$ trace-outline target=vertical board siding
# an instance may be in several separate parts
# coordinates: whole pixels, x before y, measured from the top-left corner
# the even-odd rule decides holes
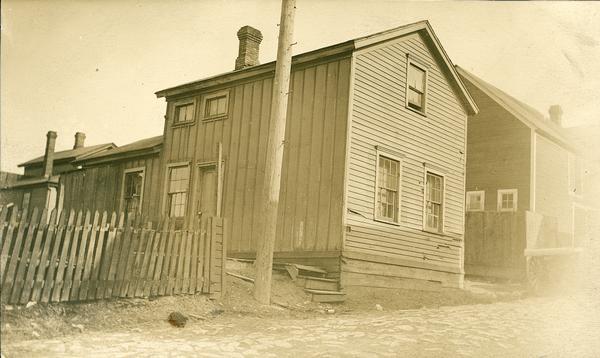
[[[568,162],[569,152],[557,144],[536,133],[536,158],[535,191],[536,189],[535,202],[536,200],[535,212],[558,219],[558,231],[570,235],[573,233],[573,218],[572,211],[573,199],[569,192],[569,171]]]
[[[150,224],[144,226],[130,219],[125,225],[122,214],[117,225],[115,213],[110,214],[86,211],[85,218],[82,223],[83,212],[61,212],[59,221],[56,209],[51,213],[49,222],[46,209],[40,213],[36,207],[31,215],[26,212],[19,213],[18,207],[9,208],[0,206],[0,248],[2,255],[0,262],[0,289],[3,303],[24,304],[31,301],[44,303],[86,301],[114,297],[142,297],[159,295],[209,293],[213,296],[223,293],[224,265],[224,219],[210,216],[203,225],[176,231],[166,221],[154,230]],[[204,248],[206,256],[198,248]],[[161,276],[164,280],[158,281]]]
[[[341,247],[344,157],[350,70],[350,59],[345,57],[293,68],[291,78],[282,175],[278,236],[275,252],[339,251]],[[218,142],[223,144],[224,173],[222,199],[222,216],[228,220],[228,225],[222,229],[229,240],[227,250],[231,253],[254,253],[259,235],[261,215],[258,207],[262,194],[271,105],[272,77],[260,77],[241,83],[235,83],[214,90],[228,90],[228,118],[207,122],[202,121],[201,106],[204,96],[211,94],[213,89],[188,95],[197,102],[195,123],[184,126],[172,126],[174,111],[173,102],[182,98],[168,98],[163,164],[185,161],[191,162],[190,193],[186,215],[194,215],[197,202],[196,162],[216,162]],[[164,182],[159,189],[164,192]],[[166,210],[162,202],[162,211]]]
[[[415,34],[355,54],[354,73],[347,187],[347,206],[350,212],[346,214],[346,223],[350,228],[345,235],[344,250],[412,262],[432,264],[455,269],[461,265],[460,260],[463,234],[464,208],[466,113],[434,57],[421,37]],[[395,225],[374,221],[375,204],[376,146],[388,151],[402,155],[400,220],[399,225]],[[424,173],[424,164],[445,173],[444,234],[434,234],[423,231]],[[407,55],[428,67],[426,106],[426,117],[405,108]]]

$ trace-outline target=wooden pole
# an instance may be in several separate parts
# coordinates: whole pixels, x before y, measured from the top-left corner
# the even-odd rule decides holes
[[[277,57],[273,87],[271,114],[265,170],[265,180],[263,189],[261,219],[262,217],[262,234],[258,241],[256,260],[256,276],[254,288],[254,296],[257,301],[264,304],[270,304],[273,253],[276,236],[278,207],[284,145],[289,86],[291,69],[292,45],[295,4],[296,0],[282,0]]]

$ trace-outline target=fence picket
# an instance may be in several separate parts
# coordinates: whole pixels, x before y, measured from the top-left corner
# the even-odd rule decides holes
[[[101,259],[101,264],[95,299],[99,299],[104,297],[108,279],[108,274],[110,266],[114,243],[114,237],[116,233],[116,214],[117,213],[113,212],[110,219],[110,223],[108,227],[108,232],[105,244],[104,245],[102,254]]]
[[[31,257],[29,266],[25,275],[24,282],[24,286],[18,303],[25,304],[28,302],[32,292],[34,280],[34,275],[38,266],[40,266],[41,247],[43,239],[43,235],[47,227],[47,210],[43,209],[39,225],[34,239]]]
[[[84,267],[88,239],[91,229],[91,222],[90,224],[91,216],[90,211],[86,210],[83,228],[78,248],[77,253],[76,263],[74,268],[73,281],[72,288],[70,293],[69,300],[74,301],[78,300],[81,283],[82,272]]]
[[[87,247],[86,251],[82,251],[85,253],[83,269],[81,275],[81,284],[78,296],[79,300],[84,300],[87,298],[89,289],[91,272],[92,266],[92,262],[94,258],[94,251],[99,232],[99,212],[95,211],[92,225],[90,229],[89,238],[87,242]]]
[[[195,239],[198,243],[197,266],[197,274],[196,278],[197,282],[196,288],[196,292],[204,292],[204,268],[203,261],[204,263],[205,242],[204,238],[205,238],[202,227],[195,232]]]
[[[134,224],[131,237],[131,244],[129,249],[126,263],[125,268],[125,272],[123,278],[123,283],[121,287],[120,297],[129,297],[128,294],[129,287],[131,284],[135,262],[139,252],[138,246],[140,241],[141,229],[137,228],[137,225]]]
[[[174,232],[173,241],[173,245],[171,253],[171,258],[169,267],[167,285],[166,294],[171,295],[174,293],[176,272],[177,268],[177,264],[179,249],[181,233],[181,229]]]
[[[5,273],[4,281],[2,285],[2,301],[7,302],[10,300],[10,295],[12,291],[16,272],[20,254],[23,246],[23,236],[25,233],[27,228],[30,226],[27,220],[27,210],[23,210],[17,231],[17,236],[15,239],[11,252],[7,267]]]
[[[8,214],[9,208],[5,207],[7,206],[2,206],[2,209],[0,213],[0,252],[1,252],[4,245],[5,239],[6,241],[5,229],[8,230],[8,227],[10,223],[10,218],[8,218]]]
[[[175,234],[175,220],[171,220],[168,230],[166,234],[166,247],[164,253],[163,266],[162,264],[161,276],[158,293],[159,295],[163,295],[167,292],[167,288],[169,271],[170,264],[172,257],[172,251]]]
[[[129,271],[130,275],[127,281],[129,282],[126,294],[127,297],[134,297],[139,279],[142,260],[143,254],[144,254],[142,250],[144,246],[146,237],[149,231],[145,228],[139,228],[138,231],[137,238],[134,255],[132,261]]]
[[[31,301],[41,301],[42,290],[45,284],[44,280],[49,262],[48,258],[50,254],[52,244],[56,228],[57,216],[59,215],[57,209],[53,209],[50,216],[50,219],[47,226],[47,230],[43,233],[42,242],[42,249],[37,271],[36,276],[31,295]]]
[[[189,293],[190,281],[190,269],[191,253],[191,249],[192,245],[191,240],[192,231],[190,230],[185,232],[186,248],[184,252],[183,274],[182,293]]]
[[[62,248],[60,254],[58,258],[58,264],[56,272],[56,277],[50,300],[53,302],[57,302],[61,300],[61,296],[62,290],[64,286],[64,281],[65,271],[68,271],[69,262],[68,259],[69,250],[70,246],[75,245],[76,247],[77,242],[72,240],[73,227],[75,214],[73,209],[71,210],[68,217],[67,226],[64,237],[62,241]]]
[[[131,217],[129,217],[126,224],[123,234],[122,239],[123,241],[121,251],[119,256],[119,260],[117,268],[117,274],[114,287],[113,288],[113,297],[120,297],[123,290],[124,283],[124,277],[128,259],[130,252],[131,244],[133,233],[133,225]]]
[[[14,303],[18,303],[23,285],[23,281],[26,269],[29,264],[31,253],[31,246],[34,233],[37,228],[39,223],[38,218],[38,208],[36,207],[33,211],[25,239],[24,245],[18,258],[19,260],[16,270],[16,275],[14,281],[12,293],[9,302]]]
[[[188,293],[193,294],[196,292],[197,282],[197,251],[198,243],[196,239],[196,234],[197,228],[195,225],[193,230],[190,234],[191,241],[190,264],[190,273]]]
[[[83,214],[81,209],[77,214],[76,219],[72,233],[71,243],[68,254],[66,267],[64,281],[62,289],[60,293],[60,301],[68,301],[73,284],[73,276],[74,268],[76,264],[77,256],[76,256],[78,247],[80,240],[80,234],[83,228],[82,226]],[[71,209],[71,214],[73,211]]]
[[[148,295],[153,296],[158,295],[159,291],[160,281],[162,273],[162,269],[165,256],[165,250],[166,244],[168,237],[169,219],[170,218],[166,217],[161,225],[159,233],[160,241],[158,249],[156,253],[156,260],[152,282],[149,293]]]
[[[211,285],[210,276],[210,256],[212,252],[211,241],[212,234],[211,236],[212,221],[209,217],[204,223],[203,227],[201,230],[203,235],[204,245],[203,275],[203,293],[210,293],[210,283]]]
[[[180,240],[178,252],[178,258],[176,271],[174,289],[177,294],[181,293],[183,289],[182,285],[183,281],[184,259],[187,240],[186,241],[187,232],[187,228],[185,231],[183,230],[180,231],[179,240]]]
[[[92,261],[91,273],[89,281],[90,281],[89,285],[88,294],[84,299],[94,299],[96,296],[96,294],[102,257],[105,239],[105,235],[107,228],[107,212],[103,211],[98,234],[96,247],[94,251],[94,257]]]
[[[118,265],[120,261],[120,256],[122,253],[123,239],[122,239],[124,231],[124,213],[120,213],[118,225],[115,231],[115,237],[113,247],[112,254],[107,280],[105,283],[105,293],[104,297],[107,298],[112,297],[116,287],[116,282],[118,271]]]
[[[61,240],[64,229],[66,218],[66,213],[63,211],[61,211],[57,229],[56,229],[52,245],[50,246],[52,247],[47,268],[46,273],[44,280],[44,286],[42,291],[42,295],[40,301],[43,303],[48,303],[50,299],[51,295],[51,291],[54,286],[54,280],[55,272],[57,264],[57,258],[58,254],[61,244]]]
[[[147,234],[145,238],[145,245],[143,259],[140,270],[139,278],[138,279],[135,294],[136,298],[144,295],[144,290],[146,285],[149,280],[149,269],[152,252],[153,244],[154,239],[155,241],[155,230],[151,229],[151,225],[149,225]]]
[[[0,255],[0,284],[2,284],[4,280],[4,274],[7,267],[9,255],[10,248],[13,241],[14,229],[18,227],[16,224],[18,216],[18,206],[13,206],[11,216],[9,220],[6,234],[2,248],[2,251]]]

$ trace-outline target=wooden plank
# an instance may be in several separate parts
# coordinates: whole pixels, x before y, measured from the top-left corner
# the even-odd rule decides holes
[[[139,240],[135,257],[132,270],[132,275],[127,293],[127,297],[134,297],[138,289],[138,285],[141,279],[141,274],[143,263],[143,261],[146,256],[144,249],[146,245],[148,240],[148,235],[150,230],[147,226],[146,228],[141,228],[139,236]]]
[[[83,228],[82,225],[83,216],[83,212],[79,210],[75,224],[75,226],[72,237],[71,242],[70,248],[67,260],[67,264],[65,276],[61,294],[60,299],[62,301],[68,301],[70,296],[70,292],[72,288],[73,284],[73,274],[75,267],[77,259],[77,251],[80,241],[80,234]],[[71,209],[71,214],[73,213],[73,209]],[[71,229],[69,229],[68,234],[69,234]]]
[[[225,219],[218,217],[218,225],[221,225],[220,230],[220,236],[222,248],[221,275],[221,292],[222,296],[226,294],[226,287],[227,289],[226,280],[226,276],[225,274],[227,258],[227,244],[226,237],[224,233],[224,223]]]
[[[69,301],[75,301],[79,300],[79,295],[82,282],[82,273],[84,269],[85,261],[87,252],[89,237],[92,230],[91,221],[91,214],[89,210],[86,210],[84,221],[83,229],[81,234],[81,238],[79,243],[74,271],[72,288],[69,297]]]
[[[108,279],[108,274],[110,267],[111,260],[113,253],[114,242],[114,238],[116,234],[116,213],[112,212],[110,223],[108,227],[108,232],[105,244],[102,251],[101,264],[97,286],[95,298],[98,299],[104,298]]]
[[[217,277],[221,274],[220,270],[217,268],[217,264],[220,264],[221,260],[218,256],[217,249],[218,245],[217,240],[216,226],[218,221],[216,217],[212,217],[210,221],[211,227],[211,234],[210,239],[211,243],[210,266],[210,273],[209,277],[210,287],[210,293],[212,294],[220,292],[220,282],[217,281]]]
[[[154,273],[149,291],[148,296],[154,296],[158,295],[162,274],[163,264],[165,259],[166,245],[168,238],[168,230],[170,226],[169,217],[163,219],[162,225],[160,226],[159,235],[159,239],[160,239],[158,248],[156,252],[156,262],[154,265]]]
[[[167,288],[166,289],[165,294],[170,295],[174,293],[173,291],[175,286],[175,281],[177,273],[177,265],[179,249],[181,241],[181,231],[175,231],[173,238],[173,245],[170,262],[168,274]]]
[[[190,294],[195,294],[197,285],[197,271],[198,261],[197,263],[198,257],[198,241],[196,240],[197,236],[195,234],[197,228],[195,226],[190,233],[191,241],[190,264],[190,272],[188,292]]]
[[[94,259],[94,252],[98,235],[100,229],[99,224],[100,215],[97,209],[94,213],[93,223],[91,229],[90,227],[89,239],[87,243],[87,247],[85,253],[83,271],[82,269],[81,284],[79,294],[79,300],[82,301],[87,299],[90,283],[90,279],[93,261]]]
[[[18,230],[17,220],[19,212],[17,206],[14,206],[12,210],[11,216],[9,220],[7,229],[6,234],[3,239],[4,243],[2,247],[2,252],[0,258],[0,284],[2,284],[4,280],[4,273],[8,263],[9,253],[11,245],[13,242],[13,238],[15,227]]]
[[[165,248],[160,276],[160,280],[157,295],[164,295],[167,290],[168,277],[169,273],[170,262],[172,258],[172,254],[175,228],[176,220],[172,218],[167,229],[163,234],[165,241]]]
[[[139,219],[137,219],[133,224],[130,245],[124,268],[124,273],[121,287],[120,292],[120,297],[127,297],[128,289],[132,279],[134,266],[136,258],[138,251],[138,245],[140,241],[140,237],[141,231],[139,227]]]
[[[178,259],[175,279],[174,290],[177,294],[182,293],[183,288],[184,272],[185,266],[184,268],[186,250],[187,242],[187,230],[185,231],[182,230],[180,234],[180,241],[178,253]]]
[[[30,299],[33,301],[41,301],[42,290],[45,282],[44,280],[47,269],[49,263],[48,259],[51,249],[56,227],[57,213],[57,209],[52,210],[48,224],[42,238],[42,248],[40,258]]]
[[[152,273],[150,270],[154,245],[154,243],[156,240],[156,231],[152,229],[150,224],[148,232],[145,238],[145,244],[143,260],[141,265],[139,278],[135,293],[135,296],[138,297],[144,296],[145,288],[148,284],[151,279]]]
[[[73,227],[75,212],[71,209],[68,219],[64,237],[62,240],[62,248],[60,253],[58,259],[59,260],[56,272],[56,278],[54,283],[54,287],[52,291],[52,295],[49,299],[53,302],[59,302],[61,298],[61,291],[63,286],[65,270],[68,265],[69,253],[69,247],[73,245],[77,245],[77,241],[72,239]]]
[[[24,304],[28,302],[32,292],[35,272],[40,263],[39,261],[41,254],[41,248],[44,232],[47,227],[47,209],[44,208],[42,212],[40,221],[33,242],[33,246],[31,252],[31,256],[27,270],[24,277],[24,286],[20,296],[19,303]]]
[[[192,232],[193,231],[189,230],[185,232],[184,241],[185,239],[185,248],[183,252],[184,261],[183,266],[182,293],[189,293],[190,283],[190,267],[192,242],[191,237],[192,239]]]
[[[107,298],[113,297],[113,293],[118,291],[117,282],[118,266],[120,261],[120,257],[123,252],[122,247],[123,247],[124,221],[124,214],[125,213],[121,212],[119,218],[118,224],[115,230],[113,244],[113,246],[110,257],[110,262],[107,279],[105,282],[105,292],[104,297]]]
[[[212,225],[212,217],[209,217],[201,229],[202,234],[204,243],[203,262],[203,293],[210,293],[210,272],[211,254],[212,250],[211,245],[212,244],[211,239],[212,235],[211,231]]]
[[[44,285],[41,297],[39,301],[43,303],[48,303],[50,299],[51,295],[51,291],[54,285],[54,277],[57,264],[57,258],[65,226],[66,217],[66,213],[67,212],[63,211],[60,213],[60,217],[53,241],[52,248],[44,280]]]
[[[6,239],[5,230],[8,230],[8,225],[11,223],[10,218],[8,218],[8,213],[9,209],[5,206],[1,206],[2,210],[0,212],[0,252],[2,252],[2,249],[4,245]]]
[[[115,280],[112,292],[112,297],[121,297],[121,293],[123,290],[123,285],[127,285],[123,281],[125,274],[126,267],[131,248],[131,244],[133,232],[133,223],[131,217],[129,217],[122,233],[121,238],[122,242],[120,250],[118,257],[116,273]]]
[[[15,273],[20,254],[23,243],[23,238],[25,231],[28,226],[27,217],[27,210],[22,211],[17,231],[17,235],[13,243],[11,243],[12,247],[10,251],[10,256],[6,266],[5,272],[0,275],[3,279],[2,284],[2,291],[1,296],[3,302],[8,302],[13,285]]]
[[[97,239],[96,247],[94,251],[94,256],[92,262],[91,273],[89,278],[88,293],[87,297],[82,298],[92,300],[96,298],[96,293],[97,289],[102,256],[105,238],[105,234],[107,230],[107,212],[103,211],[100,223]]]
[[[12,293],[8,302],[14,303],[18,303],[23,287],[26,271],[26,269],[30,264],[31,249],[34,233],[39,224],[38,217],[38,208],[35,207],[29,223],[29,227],[25,236],[25,240],[16,271]]]
[[[202,228],[200,225],[194,232],[194,239],[197,243],[196,273],[196,287],[195,292],[204,292],[203,281],[204,283],[204,256],[205,240],[205,236],[202,232]]]

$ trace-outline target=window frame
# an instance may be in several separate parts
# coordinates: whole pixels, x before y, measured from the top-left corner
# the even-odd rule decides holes
[[[421,115],[426,116],[427,111],[428,83],[429,68],[423,63],[415,59],[411,55],[407,54],[407,63],[405,81],[405,107],[410,110]],[[411,90],[409,83],[409,78],[411,66],[413,66],[423,71],[424,73],[423,100],[423,105],[421,109],[414,108],[409,105],[409,93]]]
[[[188,98],[173,102],[172,117],[172,126],[182,126],[189,125],[195,123],[197,114],[197,102],[195,98]],[[179,108],[189,105],[193,106],[193,116],[191,120],[183,121],[178,121],[178,113]]]
[[[190,200],[190,189],[193,184],[192,181],[192,172],[189,161],[185,161],[183,162],[176,162],[167,164],[166,168],[165,177],[164,189],[163,204],[163,214],[171,219],[179,220],[184,218],[188,213],[189,206]],[[182,216],[170,216],[170,203],[169,199],[170,175],[172,169],[178,167],[188,167],[188,187],[186,192],[187,194],[186,202],[184,208],[184,212]]]
[[[203,96],[202,101],[201,110],[202,118],[202,122],[208,122],[226,119],[229,115],[229,90],[222,90],[220,91],[212,92]],[[215,115],[211,116],[206,114],[208,102],[219,97],[225,97],[225,106],[226,110],[225,113]]]
[[[518,189],[498,189],[497,192],[497,211],[500,212],[516,212],[518,209]],[[505,194],[509,194],[509,193],[513,194],[513,208],[508,209],[504,208],[502,208],[502,195]]]
[[[483,190],[478,190],[474,191],[467,191],[466,194],[465,211],[470,212],[477,212],[484,211],[485,209],[485,191]],[[475,195],[473,194],[477,194],[481,195],[481,201],[480,199],[481,204],[479,208],[477,209],[470,209],[471,195]]]
[[[145,167],[136,167],[134,168],[124,169],[121,184],[121,191],[119,209],[120,212],[124,212],[125,206],[125,190],[126,190],[125,186],[127,174],[138,172],[141,172],[142,176],[141,192],[140,199],[140,203],[137,211],[141,214],[143,203],[143,199],[145,187]]]
[[[445,227],[446,219],[445,221],[446,205],[446,173],[431,167],[424,166],[423,182],[423,210],[422,223],[423,231],[436,234],[445,234]],[[427,179],[428,173],[442,178],[442,184],[441,191],[442,189],[441,202],[441,208],[440,223],[438,228],[429,227],[427,224]]]
[[[374,185],[374,207],[373,216],[375,221],[396,225],[400,225],[401,221],[402,185],[403,163],[402,156],[398,156],[376,148],[375,182]],[[397,162],[398,166],[397,191],[398,193],[396,201],[397,209],[397,220],[394,220],[379,214],[379,202],[378,198],[379,182],[379,163],[381,157]]]

